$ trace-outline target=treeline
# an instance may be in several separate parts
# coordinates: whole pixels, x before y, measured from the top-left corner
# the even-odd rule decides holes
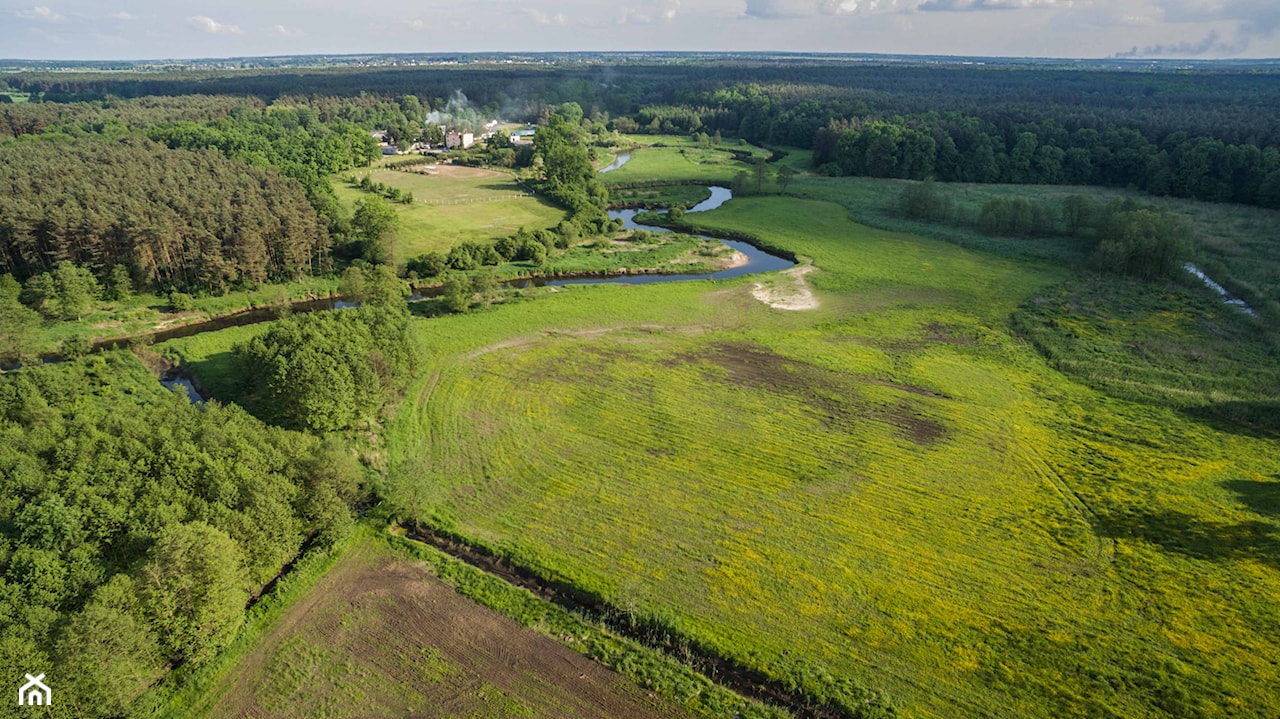
[[[343,179],[350,185],[363,191],[375,194],[393,202],[403,204],[412,204],[414,200],[413,194],[394,187],[389,186],[384,183],[373,181],[367,173],[358,180],[353,176],[348,176]]]
[[[169,150],[136,137],[115,141],[34,142],[0,146],[0,254],[0,271],[24,279],[54,270],[62,260],[89,270],[104,284],[119,286],[122,269],[133,288],[166,291],[171,288],[217,292],[233,287],[287,280],[328,268],[329,237],[300,187],[272,170],[249,167],[213,153]]]
[[[54,701],[46,716],[77,718],[128,716],[131,703],[174,664],[201,665],[229,642],[243,623],[246,602],[298,554],[308,537],[324,545],[342,535],[352,521],[349,505],[365,496],[362,470],[345,450],[305,435],[265,425],[235,406],[194,408],[182,397],[166,393],[132,355],[116,353],[71,363],[26,369],[0,377],[0,669],[9,677],[57,666]]]
[[[261,110],[237,108],[229,115],[218,120],[202,123],[175,121],[158,124],[147,131],[149,137],[174,149],[216,149],[229,158],[259,168],[272,168],[302,185],[315,208],[326,220],[335,235],[344,235],[343,214],[328,178],[333,173],[368,164],[381,156],[377,143],[367,131],[352,123],[343,121],[323,122],[312,109],[271,107]]]
[[[542,229],[534,230],[522,228],[515,234],[501,238],[492,243],[464,241],[450,249],[448,253],[434,252],[426,253],[410,259],[405,266],[411,278],[429,278],[441,276],[450,270],[467,271],[487,266],[496,266],[505,262],[528,262],[538,266],[561,250],[569,249],[582,238],[579,226],[565,219],[553,230]],[[610,221],[605,230],[621,230],[621,220]]]
[[[583,128],[583,110],[577,103],[565,103],[538,128],[534,141],[536,157],[541,176],[539,190],[568,209],[571,215],[570,220],[591,234],[604,231],[609,221],[605,209],[608,204],[608,192],[591,162],[586,133]]]
[[[1091,249],[1090,261],[1095,269],[1149,280],[1175,277],[1192,255],[1192,230],[1185,218],[1164,209],[1125,198],[1099,203],[1084,195],[1070,195],[1055,203],[1019,197],[996,197],[983,204],[976,218],[958,217],[950,192],[931,181],[906,184],[899,196],[896,209],[899,214],[910,219],[973,225],[982,233],[992,236],[1025,238],[1059,236],[1075,236],[1085,239]]]
[[[64,103],[26,103],[0,106],[0,141],[36,134],[54,135],[69,139],[87,136],[118,137],[133,131],[143,130],[165,121],[210,121],[229,115],[233,109],[240,107],[259,109],[265,104],[255,97],[187,95],[178,97],[154,96],[128,100]]]
[[[1225,144],[1222,140],[1176,133],[1154,143],[1134,129],[1113,129],[1101,132],[1087,127],[1070,132],[1055,120],[1017,125],[1008,136],[990,123],[952,113],[934,114],[883,121],[836,121],[814,134],[814,167],[827,174],[988,183],[1093,185],[1136,188],[1155,194],[1280,208],[1280,148]]]
[[[1280,128],[1268,120],[1280,109],[1280,89],[1271,73],[1245,69],[1163,72],[1028,68],[1001,64],[970,66],[753,58],[699,62],[540,67],[501,65],[399,68],[357,68],[165,73],[25,72],[5,76],[10,87],[58,101],[192,94],[254,96],[268,103],[283,98],[342,97],[372,104],[413,94],[438,107],[460,90],[486,114],[512,119],[537,117],[543,108],[577,101],[589,115],[631,116],[647,126],[654,117],[637,113],[663,107],[700,109],[700,124],[726,133],[779,144],[802,145],[780,139],[799,116],[815,120],[808,135],[834,118],[920,114],[942,107],[989,121],[1002,128],[1052,117],[1072,129],[1134,128],[1154,141],[1178,131],[1220,139],[1227,144],[1251,144],[1263,147],[1280,144]],[[660,116],[657,132],[691,132],[679,115]],[[820,106],[836,105],[831,113]],[[708,123],[711,112],[720,118]]]

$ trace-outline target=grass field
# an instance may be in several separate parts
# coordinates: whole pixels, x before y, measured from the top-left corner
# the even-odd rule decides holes
[[[1280,710],[1280,696],[1257,690],[1280,682],[1280,621],[1261,598],[1280,594],[1280,563],[1276,495],[1280,466],[1273,440],[1217,429],[1169,405],[1129,403],[1080,385],[1059,373],[1009,326],[1017,309],[1072,276],[1052,265],[976,253],[942,242],[855,225],[845,204],[764,197],[735,201],[697,222],[756,234],[814,260],[808,279],[821,301],[820,310],[783,313],[752,298],[753,279],[640,287],[572,287],[539,300],[417,324],[424,369],[389,428],[389,495],[414,513],[661,621],[736,661],[776,677],[851,677],[892,694],[908,717],[1020,717],[1271,716]]]
[[[686,181],[694,180],[720,184],[730,184],[737,172],[750,170],[750,165],[735,158],[735,152],[762,159],[768,156],[768,151],[748,145],[722,145],[711,148],[700,147],[686,138],[667,138],[660,136],[632,136],[638,145],[645,146],[631,151],[631,160],[620,168],[600,176],[609,187],[639,183]]]
[[[886,212],[899,182],[799,176],[784,197],[743,198],[691,220],[718,229],[751,233],[812,260],[815,269],[804,278],[821,302],[816,311],[774,311],[752,296],[758,278],[644,286],[583,286],[533,292],[534,299],[415,323],[423,373],[388,420],[386,496],[406,511],[586,589],[760,672],[838,698],[844,677],[889,692],[907,717],[1270,717],[1280,713],[1280,695],[1258,689],[1280,683],[1280,620],[1264,598],[1280,595],[1280,464],[1273,423],[1252,421],[1277,407],[1276,354],[1261,328],[1189,287],[1133,284],[1079,272],[1080,248],[1060,240],[992,240],[964,228],[906,223]],[[1232,220],[1232,208],[1207,207],[1192,219],[1237,243],[1232,266],[1261,278],[1270,262],[1264,249],[1253,269],[1246,258],[1264,234],[1258,223]],[[226,383],[232,376],[219,361],[234,337],[220,333],[171,345],[198,370]],[[960,186],[962,211],[1002,192],[1072,190]],[[659,149],[641,182],[677,168],[670,149]],[[849,217],[929,233],[951,242],[854,224]]]
[[[923,233],[970,247],[1002,254],[1069,263],[1082,263],[1087,249],[1077,240],[1065,237],[1034,239],[992,238],[971,227],[983,204],[998,197],[1022,197],[1058,207],[1066,195],[1083,194],[1102,204],[1121,197],[1164,207],[1187,218],[1192,225],[1196,244],[1196,262],[1206,268],[1214,278],[1280,319],[1280,243],[1274,242],[1274,228],[1280,225],[1279,211],[1254,207],[1155,197],[1137,192],[1090,187],[999,185],[953,183],[937,185],[939,190],[953,201],[956,220],[947,224],[903,220],[891,212],[903,186],[903,181],[868,178],[828,178],[809,174],[798,176],[786,191],[791,196],[836,202],[848,209],[853,217],[880,227]],[[798,153],[786,161],[803,162],[803,156]]]
[[[711,194],[705,185],[675,185],[671,186],[628,188],[617,188],[610,191],[610,202],[621,204],[642,203],[667,207],[673,206],[690,207],[709,198]]]
[[[553,227],[566,217],[564,211],[536,197],[521,196],[528,191],[519,185],[508,174],[475,168],[440,166],[435,175],[384,169],[355,172],[357,178],[369,173],[374,181],[414,193],[415,202],[411,205],[395,205],[400,223],[397,234],[401,258],[407,259],[429,251],[447,252],[453,246],[464,241],[487,241],[515,233],[522,227],[537,229]],[[349,205],[366,194],[335,177],[333,185],[340,200]]]

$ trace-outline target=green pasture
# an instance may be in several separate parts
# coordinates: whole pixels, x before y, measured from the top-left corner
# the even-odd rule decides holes
[[[768,156],[768,151],[748,145],[727,147],[701,148],[690,141],[676,146],[645,146],[631,151],[631,160],[620,168],[601,175],[601,179],[610,187],[627,184],[690,181],[699,181],[723,185],[730,183],[739,171],[750,171],[750,165],[735,158],[730,151],[745,152],[762,159]],[[656,141],[652,138],[645,138],[645,144],[650,145]]]
[[[411,205],[395,204],[399,222],[397,239],[401,257],[406,259],[431,251],[445,252],[462,241],[490,241],[516,232],[522,227],[537,229],[553,227],[565,218],[565,212],[537,197],[515,196],[526,191],[507,175],[454,177],[430,176],[395,170],[377,170],[372,172],[372,180],[414,193],[415,202]],[[366,193],[348,185],[339,178],[334,178],[333,186],[340,200],[349,206]]]
[[[1054,264],[1001,258],[914,235],[872,229],[849,221],[847,205],[764,197],[736,201],[696,220],[708,226],[752,233],[810,258],[818,269],[807,276],[823,305],[810,313],[773,310],[751,297],[752,281],[557,288],[535,301],[418,323],[422,370],[387,430],[390,471],[385,492],[405,510],[609,598],[770,676],[818,685],[831,697],[843,691],[826,677],[848,677],[892,695],[906,717],[1272,716],[1280,700],[1257,689],[1280,682],[1280,618],[1259,599],[1280,594],[1276,489],[1280,465],[1274,441],[1205,421],[1165,403],[1134,404],[1082,386],[1055,370],[1010,324],[1011,315],[1074,275]]]
[[[225,402],[233,400],[238,395],[241,385],[239,370],[232,356],[231,349],[235,344],[245,342],[267,331],[272,324],[268,322],[220,330],[172,340],[156,345],[155,349],[175,364],[185,365],[199,380],[201,386],[213,398]]]
[[[1062,199],[1073,194],[1085,195],[1102,204],[1117,198],[1130,198],[1142,203],[1165,207],[1187,218],[1193,226],[1196,242],[1196,260],[1218,282],[1259,302],[1263,309],[1280,317],[1280,243],[1275,242],[1275,228],[1280,226],[1280,212],[1256,207],[1152,196],[1139,192],[1091,187],[1016,185],[991,185],[960,183],[937,184],[938,192],[953,201],[953,218],[944,224],[901,219],[892,212],[905,181],[870,178],[829,178],[807,173],[798,175],[785,192],[790,196],[836,202],[850,211],[852,218],[878,227],[926,234],[977,249],[1013,256],[1076,264],[1084,263],[1087,249],[1080,240],[1067,237],[1035,239],[992,238],[982,234],[973,226],[982,206],[991,199],[1020,197],[1060,207]],[[802,153],[794,153],[783,161],[803,161]]]
[[[705,185],[668,185],[664,186],[627,188],[615,188],[610,191],[610,202],[618,204],[626,204],[641,203],[665,207],[679,206],[687,209],[709,198],[711,193]]]

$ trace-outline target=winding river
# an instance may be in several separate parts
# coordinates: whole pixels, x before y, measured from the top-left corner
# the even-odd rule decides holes
[[[588,277],[555,277],[512,280],[504,283],[507,287],[559,286],[581,284],[647,284],[712,279],[724,279],[785,269],[795,265],[793,261],[769,253],[745,242],[720,239],[727,245],[746,256],[747,263],[711,273],[693,274],[635,274]],[[231,327],[250,325],[279,318],[278,310],[270,307],[252,309],[206,321],[156,331],[149,336],[150,343],[158,343]],[[357,304],[336,297],[299,301],[290,305],[290,311],[296,313],[352,308]],[[687,210],[686,214],[709,211],[719,207],[732,198],[732,192],[725,187],[709,187],[712,196]],[[665,228],[634,222],[639,209],[609,210],[610,218],[623,220],[624,228],[664,233],[670,232]],[[95,343],[95,349],[125,348],[134,338],[116,338]],[[412,302],[440,295],[440,288],[422,288],[411,297]],[[702,235],[697,235],[704,239],[712,239]]]
[[[508,287],[518,288],[591,284],[643,284],[724,279],[785,269],[796,265],[792,260],[771,254],[748,243],[726,239],[718,240],[744,255],[748,260],[743,264],[715,272],[698,274],[634,274],[588,277],[555,277],[512,280],[504,283]],[[255,324],[276,319],[280,316],[277,308],[265,307],[252,309],[205,321],[156,331],[147,336],[104,340],[95,343],[94,350],[126,348],[131,342],[144,339],[153,344],[232,327]],[[288,306],[290,313],[337,310],[353,307],[358,304],[336,297],[299,301]],[[181,385],[193,403],[204,400],[188,376],[180,370],[169,370],[160,379],[170,389]],[[659,233],[671,232],[665,228],[636,222],[635,218],[640,211],[631,208],[608,211],[610,219],[622,219],[624,229],[639,229]],[[710,197],[687,210],[686,214],[715,210],[733,197],[729,188],[711,186]],[[440,295],[440,288],[424,288],[409,299],[413,301]],[[622,153],[613,165],[620,166],[629,159],[629,153]],[[705,235],[695,235],[702,239],[715,239]]]
[[[609,172],[618,169],[631,160],[631,151],[625,151],[617,155],[614,161],[599,170],[601,174]]]
[[[539,278],[513,281],[510,285],[516,287],[545,286],[558,286],[580,284],[650,284],[708,279],[726,279],[747,275],[786,269],[795,265],[793,261],[769,253],[745,242],[723,239],[718,240],[747,257],[747,261],[740,265],[711,273],[693,274],[633,274],[608,277],[564,278]],[[709,198],[688,209],[685,214],[709,211],[721,206],[732,198],[732,192],[727,188],[711,185]],[[608,211],[610,219],[622,219],[624,229],[636,229],[662,233],[671,232],[665,228],[636,222],[635,217],[643,210],[629,209]],[[694,235],[702,239],[714,239],[704,235]]]

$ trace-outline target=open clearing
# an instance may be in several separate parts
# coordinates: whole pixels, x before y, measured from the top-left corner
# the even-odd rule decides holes
[[[1061,269],[970,252],[942,242],[855,225],[839,205],[782,198],[739,199],[695,219],[703,227],[756,234],[812,260],[818,270],[805,277],[822,306],[808,312],[777,312],[752,297],[753,280],[665,285],[572,287],[539,300],[419,324],[424,371],[388,432],[392,494],[412,512],[662,622],[744,665],[777,677],[851,677],[894,696],[906,717],[1274,716],[1280,699],[1256,688],[1280,685],[1280,620],[1257,601],[1280,593],[1275,494],[1280,465],[1273,440],[1216,429],[1170,406],[1131,404],[1086,388],[1053,369],[1008,323],[1018,307],[1070,275]]]
[[[1280,458],[1273,436],[1203,418],[1203,402],[1257,400],[1269,383],[1209,383],[1187,396],[1185,369],[1203,363],[1236,374],[1261,354],[1221,355],[1219,337],[1242,339],[1250,332],[1209,299],[1070,272],[1048,241],[990,241],[998,256],[911,234],[872,229],[849,221],[853,198],[881,206],[860,180],[800,178],[794,187],[837,202],[775,197],[740,199],[692,219],[705,228],[754,235],[814,261],[805,281],[820,306],[805,312],[780,312],[753,298],[754,285],[782,277],[635,286],[596,285],[548,289],[485,311],[416,322],[421,375],[387,425],[388,496],[404,510],[670,628],[750,669],[839,695],[834,676],[889,692],[906,717],[1273,717],[1280,714],[1280,696],[1258,688],[1280,685],[1280,619],[1261,598],[1280,596]],[[217,359],[225,349],[212,335],[191,353]],[[1143,391],[1117,391],[1137,379]],[[1078,283],[1115,283],[1083,291]],[[1103,373],[1091,380],[1073,367]]]
[[[433,174],[384,169],[356,173],[357,178],[369,173],[373,180],[414,194],[415,201],[412,205],[394,204],[400,222],[396,236],[402,259],[407,259],[431,251],[444,252],[464,241],[487,241],[515,233],[522,227],[537,229],[553,227],[566,217],[564,211],[536,197],[523,196],[528,192],[507,174],[474,168],[440,166]],[[366,194],[335,177],[332,184],[340,200],[349,205]]]
[[[397,555],[378,542],[363,540],[289,610],[223,681],[219,703],[203,716],[224,718],[275,717],[455,717],[503,719],[507,717],[660,719],[680,714],[618,675],[554,641],[472,602],[435,578],[421,563]]]
[[[724,184],[730,183],[739,171],[749,171],[751,166],[741,161],[738,157],[757,157],[762,159],[768,156],[768,151],[748,145],[707,148],[699,147],[687,140],[679,146],[670,146],[664,141],[661,146],[645,147],[631,151],[631,160],[620,168],[601,175],[601,179],[609,186],[648,182],[697,181]],[[658,141],[652,138],[643,140],[647,145]]]

